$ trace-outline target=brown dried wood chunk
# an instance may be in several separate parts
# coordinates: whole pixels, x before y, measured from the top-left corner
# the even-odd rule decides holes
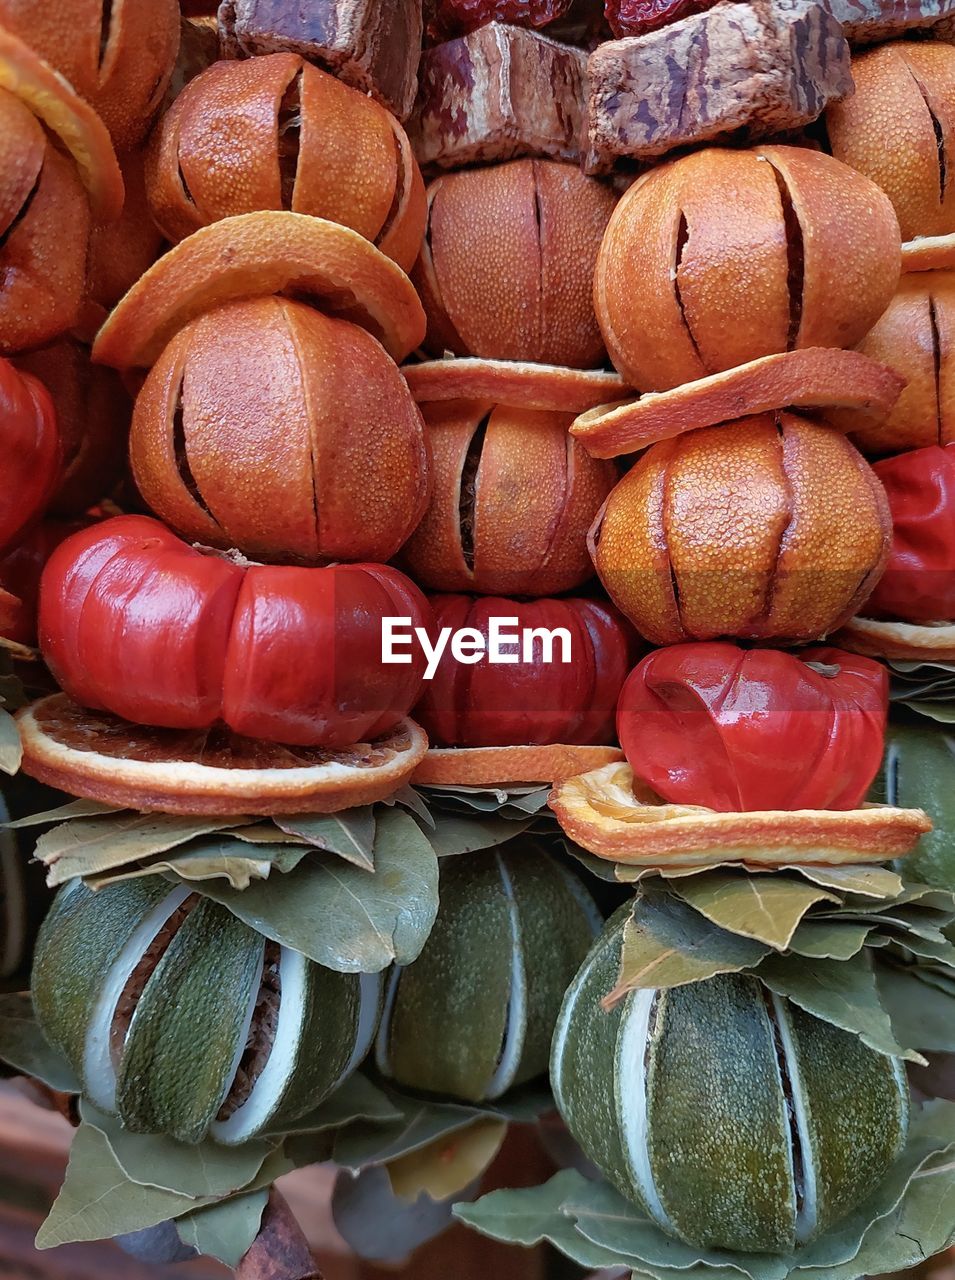
[[[417,68],[423,33],[422,0],[288,0],[224,0],[219,9],[220,38],[225,56],[237,57],[285,51],[294,52],[333,72],[346,83],[370,95],[393,111],[400,120],[406,119],[413,108],[417,87]]]
[[[829,102],[852,91],[848,44],[837,21],[816,0],[749,0],[739,3],[727,2],[647,35],[608,42],[598,47],[589,59],[588,148],[584,166],[589,173],[607,172],[620,157],[653,158],[680,147],[730,136],[760,138],[802,126],[819,117]]]
[[[536,32],[493,22],[468,35],[425,50],[419,70],[419,96],[409,131],[419,164],[450,168],[529,155],[577,161],[583,123],[587,56],[582,50],[558,43]]]
[[[955,6],[951,0],[818,0],[842,24],[847,38],[854,43],[872,43],[894,38],[912,30],[932,28],[941,20],[950,32],[955,24]]]

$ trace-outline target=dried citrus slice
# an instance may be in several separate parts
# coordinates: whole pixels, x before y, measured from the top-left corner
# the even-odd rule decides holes
[[[553,744],[498,747],[430,749],[417,766],[411,780],[414,785],[457,786],[500,786],[519,783],[547,782],[555,783],[587,770],[593,770],[624,759],[622,752],[615,747]]]
[[[286,211],[261,211],[228,218],[198,230],[159,259],[118,304],[99,333],[94,348],[94,360],[122,369],[153,364],[172,337],[189,321],[229,301],[281,294],[312,302],[325,313],[357,323],[373,334],[397,362],[403,359],[423,341],[426,325],[424,313],[410,280],[395,263],[356,232],[326,220]]]
[[[906,381],[891,369],[858,352],[823,348],[811,348],[767,356],[661,393],[651,393],[624,404],[600,406],[580,415],[570,429],[594,457],[613,458],[688,432],[765,412],[789,408],[840,408],[849,430],[886,418],[900,396]],[[855,422],[854,413],[858,413],[864,421]]]
[[[42,698],[17,714],[24,755],[23,770],[34,778],[72,794],[120,807],[184,815],[276,814],[307,811],[331,813],[383,799],[404,784],[427,752],[427,738],[419,726],[407,718],[388,736],[339,751],[292,747],[240,737],[224,729],[204,732],[148,728],[80,707],[63,693]]]
[[[626,763],[616,763],[566,780],[554,788],[548,802],[566,833],[578,844],[601,858],[632,865],[705,867],[733,861],[753,866],[836,865],[888,860],[911,852],[921,835],[931,830],[933,824],[923,811],[871,804],[852,811],[818,810],[746,812],[719,812],[705,807],[667,804],[636,779]]]
[[[600,370],[577,370],[559,366],[476,358],[448,358],[407,366],[404,372],[412,393],[419,403],[464,400],[485,400],[498,404],[536,410],[578,413],[612,399],[622,399],[630,390],[619,374]]]
[[[919,237],[902,244],[902,272],[915,272],[955,268],[955,233],[946,235],[927,237]]]
[[[851,651],[866,655],[900,661],[917,660],[944,662],[955,662],[955,624],[943,623],[929,625],[854,617],[833,638],[833,642]]]
[[[88,192],[94,217],[97,222],[111,222],[121,214],[124,198],[123,179],[108,131],[93,108],[77,95],[67,80],[55,71],[26,44],[7,30],[0,28],[0,88],[6,89],[28,106],[33,112],[61,141],[76,163]]]

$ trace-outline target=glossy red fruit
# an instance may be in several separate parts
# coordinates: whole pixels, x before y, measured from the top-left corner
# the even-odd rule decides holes
[[[870,659],[825,646],[789,653],[777,650],[745,649],[723,641],[672,646],[652,652],[633,670],[621,692],[617,718],[619,740],[634,773],[669,803],[699,805],[726,812],[783,809],[853,809],[861,803],[882,761],[888,702],[888,679],[885,667]]]
[[[53,401],[42,384],[32,375],[21,373],[5,360],[0,360],[0,438],[3,444],[4,480],[0,502],[0,550],[9,547],[29,525],[41,515],[53,496],[60,476],[61,447]]]
[[[428,32],[432,39],[447,39],[466,34],[492,21],[538,29],[563,16],[571,6],[572,0],[434,0],[428,22]]]
[[[425,693],[414,714],[428,733],[433,745],[455,747],[542,745],[557,743],[580,745],[612,743],[615,704],[634,653],[635,635],[612,606],[584,598],[546,599],[529,602],[495,597],[475,598],[463,595],[431,596],[437,630],[471,628],[487,641],[493,619],[511,619],[507,632],[528,628],[565,629],[570,637],[570,662],[563,663],[561,643],[554,643],[554,661],[544,662],[544,645],[536,642],[531,661],[524,661],[519,649],[513,663],[491,663],[486,656],[474,664],[458,662],[446,648],[434,679],[424,684]]]
[[[605,14],[615,37],[638,36],[653,31],[696,13],[702,12],[714,6],[718,0],[605,0]]]
[[[424,595],[398,571],[382,565],[340,565],[322,569],[253,565],[186,545],[156,520],[123,515],[76,534],[60,546],[49,561],[41,582],[39,633],[42,654],[62,688],[82,705],[141,724],[199,730],[223,723],[238,734],[296,745],[340,748],[384,734],[400,721],[419,695],[424,665],[418,649],[411,665],[384,665],[381,660],[381,617],[388,615],[412,617],[413,625],[427,627],[432,619]]]
[[[885,489],[893,522],[892,548],[884,575],[863,610],[867,616],[887,616],[915,623],[955,620],[955,444],[913,450],[875,464],[874,469]]]

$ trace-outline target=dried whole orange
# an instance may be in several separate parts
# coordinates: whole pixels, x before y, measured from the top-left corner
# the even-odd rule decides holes
[[[955,176],[951,161],[955,135],[955,48],[943,43],[897,41],[855,54],[851,63],[856,92],[829,107],[826,120],[833,155],[871,179],[889,196],[898,217],[903,240],[955,233]]]
[[[422,408],[431,447],[434,481],[430,507],[403,552],[406,565],[419,583],[434,590],[519,595],[556,595],[579,586],[593,575],[586,544],[587,531],[618,475],[614,463],[592,459],[581,445],[567,434],[574,415],[472,401],[425,404]]]
[[[47,62],[69,80],[78,93],[95,108],[109,130],[119,151],[131,149],[142,141],[163,98],[178,50],[180,15],[177,0],[84,0],[69,0],[68,13],[58,4],[37,4],[35,0],[0,0],[0,25],[29,44]]]
[[[126,195],[122,213],[118,219],[108,222],[98,222],[93,226],[90,240],[87,275],[87,297],[99,312],[93,319],[97,329],[107,313],[149,268],[159,256],[164,244],[163,235],[153,222],[146,197],[143,154],[137,151],[124,156],[121,163]]]
[[[595,179],[585,177],[575,165],[525,159],[440,176],[428,187],[428,230],[413,276],[428,316],[428,350],[586,369],[603,363],[604,347],[593,311],[592,281],[597,252],[616,200],[612,190]]]
[[[647,639],[659,645],[725,636],[801,641],[822,638],[852,615],[873,588],[884,567],[891,542],[891,521],[884,492],[872,469],[846,438],[826,427],[788,413],[759,415],[665,440],[651,447],[614,489],[591,532],[593,562],[612,599]]]
[[[380,344],[361,328],[280,296],[232,302],[189,322],[169,343],[143,385],[134,411],[130,453],[134,477],[147,504],[185,537],[217,547],[236,547],[259,560],[386,561],[397,552],[421,518],[428,501],[429,457],[421,415],[399,370]]]
[[[792,147],[764,146],[748,150],[706,149],[657,166],[635,182],[616,207],[599,252],[594,285],[596,311],[611,359],[623,376],[640,391],[662,391],[765,356],[803,347],[853,347],[879,318],[894,293],[900,270],[900,237],[890,200],[867,178],[821,152]]]
[[[358,231],[408,271],[417,257],[425,227],[425,189],[406,134],[394,117],[377,103],[292,53],[278,53],[248,60],[216,62],[187,85],[160,122],[150,144],[147,169],[149,198],[154,218],[170,240],[176,241],[223,217],[260,210],[288,210],[329,219]]]

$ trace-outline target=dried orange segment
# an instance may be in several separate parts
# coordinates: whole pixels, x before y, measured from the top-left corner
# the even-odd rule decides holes
[[[33,112],[63,143],[78,167],[89,195],[94,218],[97,222],[108,222],[117,218],[122,210],[124,195],[123,179],[109,134],[96,112],[77,95],[67,80],[55,71],[26,44],[8,31],[0,27],[0,87],[7,90],[27,105]]]
[[[568,779],[554,788],[548,800],[564,831],[578,844],[601,858],[630,865],[703,867],[735,862],[756,867],[804,865],[839,865],[888,860],[912,851],[921,835],[931,830],[933,824],[923,811],[871,804],[852,811],[814,810],[722,813],[702,806],[666,804],[635,777],[627,763],[617,763]]]
[[[416,769],[411,780],[414,785],[494,787],[520,783],[555,783],[586,770],[594,770],[623,759],[622,752],[616,747],[552,744],[499,747],[430,749]]]
[[[53,694],[23,709],[16,717],[23,747],[23,769],[29,776],[71,794],[117,807],[190,816],[246,814],[263,815],[304,812],[329,813],[381,801],[407,782],[428,748],[424,730],[407,718],[385,737],[342,750],[292,747],[241,737],[226,730],[184,731],[137,726],[106,713],[87,711],[64,694]]]
[[[793,407],[841,409],[846,430],[856,430],[887,418],[901,393],[906,381],[893,370],[858,352],[825,348],[811,348],[767,356],[661,393],[651,393],[625,404],[600,406],[580,415],[570,429],[594,457],[610,458],[637,451],[653,443],[695,430],[770,411]]]
[[[897,661],[920,661],[955,662],[955,624],[941,623],[936,625],[911,623],[900,621],[871,619],[857,616],[844,625],[833,638],[833,642],[848,650],[868,656]]]
[[[93,359],[120,369],[152,365],[176,333],[190,321],[216,307],[235,300],[283,294],[313,304],[327,314],[351,321],[371,332],[397,362],[421,344],[425,331],[425,315],[411,282],[396,264],[355,231],[325,220],[285,211],[267,211],[238,215],[200,229],[164,255],[120,301],[97,336]]]
[[[949,269],[955,267],[955,233],[945,235],[926,237],[919,237],[902,244],[902,272],[919,272]]]
[[[559,366],[476,358],[448,358],[408,366],[404,372],[413,395],[419,403],[464,400],[482,400],[512,407],[548,411],[576,413],[627,395],[629,388],[619,374],[602,370],[578,370]]]

